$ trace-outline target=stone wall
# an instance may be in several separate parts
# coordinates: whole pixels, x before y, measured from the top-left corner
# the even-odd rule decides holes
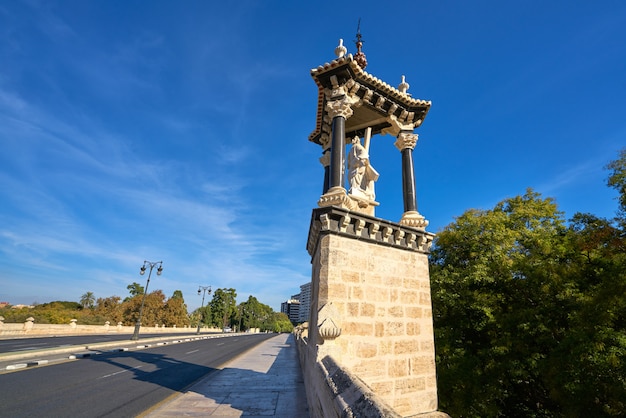
[[[134,326],[111,325],[77,325],[73,322],[66,324],[38,324],[33,321],[27,321],[24,323],[0,323],[0,339],[23,337],[29,337],[65,335],[74,335],[105,334],[109,333],[132,334],[134,331]],[[158,327],[142,326],[140,332],[143,333],[163,333],[163,334],[184,332],[195,333],[198,328],[192,327],[179,328],[173,327]],[[202,327],[200,333],[221,332],[222,329]]]
[[[328,356],[317,361],[317,350],[315,346],[308,346],[306,338],[302,338],[302,334],[296,333],[296,338],[300,362],[304,377],[310,416],[327,418],[338,417],[357,417],[362,418],[373,417],[400,418],[401,416],[396,413],[387,405],[369,388],[359,379],[344,368],[338,365],[332,357]]]

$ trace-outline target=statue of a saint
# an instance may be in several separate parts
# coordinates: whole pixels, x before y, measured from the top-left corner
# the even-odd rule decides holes
[[[348,156],[348,163],[350,187],[348,194],[358,198],[374,201],[375,199],[374,183],[379,178],[379,174],[370,164],[368,152],[361,144],[358,135],[352,139],[352,146]]]

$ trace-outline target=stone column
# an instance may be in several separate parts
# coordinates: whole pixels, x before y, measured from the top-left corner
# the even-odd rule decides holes
[[[349,200],[346,193],[344,176],[345,174],[345,122],[353,113],[352,107],[359,99],[352,98],[345,94],[341,95],[336,94],[332,97],[340,97],[331,101],[326,104],[326,113],[331,119],[330,158],[330,166],[328,172],[328,187],[318,202],[318,206],[322,207],[331,206],[345,206]],[[343,91],[341,88],[337,91]]]
[[[340,188],[344,189],[344,180],[345,144],[345,120],[354,114],[351,105],[351,101],[345,100],[345,96],[344,98],[332,101],[327,104],[327,111],[332,119],[331,126],[330,170],[329,177],[329,190]]]
[[[420,229],[424,229],[428,225],[428,221],[417,211],[417,204],[413,156],[412,152],[418,139],[418,135],[410,131],[401,131],[398,135],[394,145],[400,150],[402,157],[402,178],[403,190],[404,212],[400,224]]]

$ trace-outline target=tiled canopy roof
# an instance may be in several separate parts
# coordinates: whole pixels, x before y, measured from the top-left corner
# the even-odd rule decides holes
[[[360,67],[352,55],[348,54],[311,70],[311,75],[318,86],[318,99],[316,129],[309,136],[310,141],[321,144],[321,136],[323,131],[330,132],[329,127],[324,127],[330,122],[324,120],[326,97],[324,90],[332,88],[331,77],[335,76],[340,85],[345,83],[350,94],[358,96],[363,105],[354,108],[354,114],[346,122],[346,136],[361,135],[364,130],[368,126],[372,128],[372,134],[376,134],[391,126],[389,120],[392,115],[400,122],[408,124],[412,123],[417,127],[422,123],[431,105],[432,102],[414,98],[368,73]]]

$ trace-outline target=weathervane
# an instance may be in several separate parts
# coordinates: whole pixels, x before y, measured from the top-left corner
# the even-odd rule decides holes
[[[355,60],[359,65],[363,69],[365,69],[367,65],[367,60],[365,55],[362,51],[362,44],[363,46],[362,36],[360,32],[360,26],[361,18],[359,18],[357,29],[356,40],[354,41],[356,45],[357,49],[357,53],[355,55]]]

